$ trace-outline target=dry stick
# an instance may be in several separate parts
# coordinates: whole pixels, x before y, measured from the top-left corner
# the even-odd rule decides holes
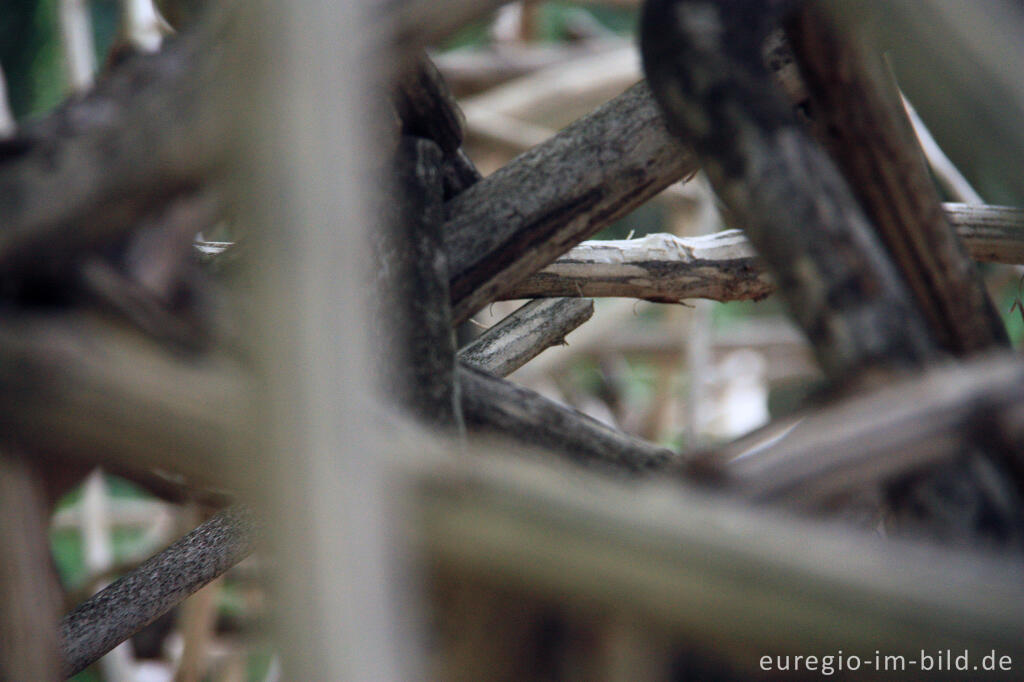
[[[14,135],[17,129],[17,125],[10,107],[8,99],[6,81],[2,69],[0,69],[0,142]]]
[[[761,261],[746,238],[736,229],[698,237],[679,237],[668,234],[651,234],[633,240],[587,241],[574,248],[551,264],[514,286],[505,296],[509,298],[534,298],[546,296],[589,296],[596,297],[623,296],[659,302],[677,302],[690,298],[707,298],[719,301],[762,299],[773,291],[774,286]]]
[[[913,129],[883,58],[864,44],[863,28],[851,20],[844,22],[842,33],[817,5],[804,4],[786,29],[807,88],[812,129],[835,159],[911,290],[915,306],[923,312],[940,346],[959,355],[1008,344],[1005,328],[985,289],[984,283],[945,217],[937,191]]]
[[[739,230],[727,230],[703,237],[681,237],[665,234],[653,234],[633,240],[586,241],[573,248],[549,265],[515,285],[501,296],[501,300],[549,297],[626,297],[665,302],[675,302],[691,298],[707,298],[719,301],[758,300],[774,292],[774,285],[746,237]],[[944,210],[974,261],[1024,265],[1024,209],[999,206],[944,203]],[[196,242],[197,251],[204,259],[215,259],[233,247],[230,242]]]
[[[85,0],[60,0],[58,18],[64,56],[64,63],[68,80],[68,90],[74,94],[85,92],[93,85],[96,69],[96,53],[93,38],[93,30],[89,6]]]
[[[233,507],[219,513],[165,550],[145,562],[131,573],[119,579],[80,605],[64,618],[61,625],[61,639],[63,643],[63,672],[66,677],[76,674],[106,653],[250,554],[255,546],[255,527],[249,511],[241,507]]]
[[[680,462],[679,454],[624,433],[571,408],[563,406],[530,390],[461,362],[457,374],[462,394],[462,407],[467,427],[478,432],[493,434],[561,456],[577,463],[614,472],[639,474],[663,470]]]
[[[556,298],[555,299],[531,301],[506,317],[459,351],[458,356],[461,361],[499,376],[506,376],[525,364],[548,347],[564,343],[564,337],[593,316],[594,306],[592,300]]]
[[[575,247],[549,265],[517,284],[501,297],[506,299],[570,296],[605,297],[628,297],[660,302],[678,302],[686,299],[705,298],[718,301],[759,300],[774,292],[775,287],[763,263],[740,230],[728,230],[701,237],[679,237],[667,234],[651,234],[632,240],[587,241]],[[1015,264],[1024,263],[1024,210],[1008,207],[944,204],[945,211],[971,255],[976,261]]]
[[[696,169],[694,157],[666,132],[655,104],[645,84],[639,84],[530,151],[447,203],[445,232],[455,322],[461,322],[523,278],[545,266],[567,250]]]

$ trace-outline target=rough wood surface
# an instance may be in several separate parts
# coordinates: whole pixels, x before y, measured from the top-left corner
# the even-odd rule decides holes
[[[657,471],[670,467],[679,461],[679,456],[671,451],[629,435],[600,422],[572,408],[561,405],[534,392],[462,362],[457,374],[462,394],[462,405],[467,428],[472,432],[502,436],[513,442],[548,451],[583,465],[615,472],[640,473]]]
[[[461,361],[498,376],[506,376],[525,364],[548,347],[565,343],[565,336],[593,316],[594,305],[592,300],[556,298],[529,302],[488,329],[475,340],[458,351],[458,356]]]
[[[953,353],[966,354],[1009,343],[1005,328],[987,293],[984,283],[942,210],[942,204],[912,126],[881,54],[867,45],[863,23],[846,21],[841,31],[822,8],[806,2],[787,24],[787,32],[809,96],[805,103],[816,135],[838,164],[913,295],[915,307],[923,313],[941,347]]]
[[[219,513],[184,537],[78,606],[62,620],[60,628],[63,658],[62,669],[65,677],[76,674],[240,561],[253,551],[256,541],[254,524],[249,511],[239,506]]]
[[[461,422],[454,379],[456,347],[452,328],[448,276],[441,232],[443,190],[441,172],[444,157],[441,148],[430,140],[404,135],[399,144],[392,167],[394,194],[380,199],[388,203],[379,209],[386,223],[375,241],[375,274],[381,294],[375,299],[376,313],[372,319],[382,351],[376,354],[378,376],[382,378],[386,395],[427,422],[441,428],[456,428]]]
[[[805,131],[774,84],[762,60],[761,47],[768,34],[777,27],[778,13],[786,4],[754,0],[728,0],[724,2],[652,0],[645,5],[641,43],[648,80],[674,132],[694,146],[717,193],[733,214],[769,267],[789,309],[810,340],[827,375],[841,383],[873,368],[920,366],[937,351],[924,320],[838,169]],[[706,29],[710,21],[721,29],[710,34]]]
[[[455,322],[461,322],[522,279],[546,265],[573,246],[630,211],[672,183],[697,169],[692,155],[664,129],[658,109],[644,84],[638,84],[607,104],[563,130],[553,138],[531,150],[447,203],[445,233]]]
[[[950,204],[945,204],[948,219],[956,228],[972,257],[977,261],[1013,264],[1024,264],[1024,209],[1011,207],[983,205]]]
[[[86,98],[70,101],[51,115],[23,127],[15,137],[0,144],[0,268],[8,288],[23,286],[17,281],[26,276],[66,277],[67,264],[84,250],[110,243],[132,228],[142,216],[176,194],[194,189],[219,167],[231,142],[227,104],[233,88],[215,84],[227,57],[220,41],[225,22],[217,21],[204,26],[202,31],[173,40],[157,55],[135,57],[101,82]]]
[[[773,292],[774,287],[764,265],[740,230],[729,230],[701,237],[678,237],[668,234],[650,234],[638,239],[584,242],[515,286],[503,296],[511,299],[550,296],[630,297],[658,302],[677,302],[691,298],[707,298],[719,301],[758,300]]]
[[[775,292],[775,287],[764,264],[740,230],[726,230],[708,236],[682,237],[666,234],[652,234],[632,240],[586,241],[575,247],[549,265],[519,283],[501,297],[509,299],[549,297],[628,297],[660,302],[676,302],[693,298],[705,298],[719,301],[758,300]],[[1024,264],[1024,209],[946,203],[943,208],[971,256],[977,261],[1010,264]]]

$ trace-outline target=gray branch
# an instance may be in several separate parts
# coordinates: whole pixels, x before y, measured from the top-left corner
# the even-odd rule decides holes
[[[589,319],[593,313],[593,300],[557,298],[553,299],[531,301],[506,317],[459,351],[459,360],[499,376],[507,376],[549,347],[563,343],[566,335]]]
[[[667,132],[646,84],[640,83],[513,161],[447,203],[445,232],[455,322],[461,321],[500,296],[520,280],[543,267],[576,244],[602,229],[696,169],[695,158]]]
[[[641,473],[666,469],[679,461],[679,456],[670,450],[629,435],[596,420],[572,408],[561,405],[532,391],[461,362],[457,374],[462,396],[462,408],[467,427],[474,432],[503,436],[514,442],[546,450],[578,463],[617,472]]]
[[[180,540],[82,603],[63,619],[60,632],[63,645],[63,674],[68,677],[79,672],[250,554],[255,547],[255,527],[249,511],[240,507],[233,507],[219,513]]]

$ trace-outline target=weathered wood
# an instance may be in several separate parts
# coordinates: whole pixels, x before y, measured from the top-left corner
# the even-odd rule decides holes
[[[805,103],[816,135],[834,158],[912,292],[915,307],[923,312],[936,339],[947,350],[962,355],[1009,343],[1005,328],[989,298],[980,275],[945,217],[937,190],[900,97],[881,55],[867,45],[863,22],[845,21],[842,32],[822,9],[813,3],[804,3],[787,24],[787,32],[809,96]]]
[[[424,54],[417,62],[407,67],[397,80],[393,99],[403,126],[403,134],[416,136],[431,140],[437,144],[446,155],[453,155],[461,147],[464,135],[464,118],[455,99],[433,61]]]
[[[728,230],[701,237],[679,237],[667,234],[652,234],[633,240],[586,241],[575,247],[549,265],[517,284],[503,295],[503,299],[585,296],[590,297],[628,297],[660,302],[676,302],[692,298],[706,298],[718,301],[759,300],[776,290],[764,264],[740,230]],[[944,209],[971,256],[977,261],[1010,264],[1024,264],[1024,209],[946,203]]]
[[[1024,209],[1008,207],[986,205],[946,204],[945,206],[948,219],[956,228],[959,235],[973,258],[978,261],[1011,264],[1024,264]]]
[[[449,456],[420,482],[418,517],[426,555],[459,574],[494,576],[508,586],[582,605],[594,605],[641,614],[687,643],[689,651],[712,651],[757,678],[761,653],[841,652],[872,658],[877,650],[911,655],[949,646],[957,650],[1021,652],[1024,639],[1023,596],[1019,560],[1005,561],[958,551],[883,540],[834,525],[814,524],[764,509],[753,510],[668,482],[624,485],[578,471],[559,472],[521,458],[481,455],[456,461]]]
[[[850,380],[870,368],[919,366],[938,351],[923,319],[842,176],[824,152],[810,139],[773,83],[761,55],[762,42],[777,25],[779,5],[755,0],[730,0],[717,4],[652,0],[645,5],[641,42],[648,79],[673,131],[694,146],[718,196],[723,200],[769,267],[789,309],[810,340],[827,375],[838,381]],[[706,30],[710,21],[721,29],[711,34]]]
[[[691,298],[707,298],[719,301],[759,300],[773,292],[774,286],[760,258],[739,230],[729,230],[705,236],[680,238],[669,234],[650,234],[638,239],[584,242],[541,270],[516,285],[503,296],[511,299],[550,296],[630,297],[658,302],[677,302]]]
[[[780,439],[753,452],[745,440],[728,445],[694,461],[695,470],[717,470],[730,490],[750,499],[800,508],[820,507],[835,500],[884,487],[899,478],[940,465],[946,465],[962,455],[980,429],[989,429],[994,420],[1013,420],[1014,406],[1024,401],[1024,366],[1013,356],[1000,356],[957,365],[937,367],[923,373],[794,417],[802,420]]]
[[[424,54],[414,63],[407,66],[397,79],[393,100],[402,124],[402,134],[416,136],[433,141],[441,148],[444,158],[441,171],[444,187],[444,199],[449,199],[460,193],[480,180],[482,176],[461,148],[463,140],[465,123],[462,111],[434,63]]]
[[[0,454],[0,535],[4,547],[0,555],[0,596],[3,606],[0,610],[0,680],[29,680],[47,682],[59,679],[57,624],[59,616],[60,588],[49,551],[46,501],[38,462],[33,462],[17,454],[5,443]]]
[[[656,106],[645,85],[641,83],[518,158],[446,204],[445,244],[448,253],[454,320],[460,323],[522,279],[551,262],[565,251],[639,205],[675,181],[696,170],[695,159],[665,130]]]
[[[624,472],[637,474],[665,469],[679,462],[679,456],[666,448],[659,447],[610,427],[574,409],[560,405],[530,390],[494,376],[461,361],[457,375],[462,394],[462,405],[467,428],[472,432],[502,436],[514,442],[542,449],[583,465],[620,473]]]
[[[392,166],[394,197],[379,197],[388,204],[379,209],[386,223],[375,243],[375,275],[379,292],[373,322],[382,351],[376,355],[378,376],[383,380],[385,395],[428,422],[440,428],[456,428],[461,422],[454,380],[455,342],[452,328],[448,276],[441,232],[443,191],[441,172],[443,157],[441,148],[430,140],[403,135]]]
[[[60,628],[62,647],[62,670],[65,677],[76,674],[239,562],[253,551],[256,543],[256,532],[251,513],[242,507],[234,507],[217,514],[163,551],[143,563],[131,573],[120,578],[78,606],[62,620]]]
[[[50,116],[28,125],[0,146],[0,267],[8,289],[24,286],[18,281],[26,276],[68,277],[68,263],[81,256],[81,251],[111,243],[133,228],[141,217],[179,193],[193,190],[219,167],[230,144],[229,110],[232,88],[219,80],[226,57],[220,42],[226,21],[221,17],[202,26],[200,31],[171,41],[159,55],[137,56],[102,81],[86,98],[69,102]]]
[[[525,364],[548,347],[565,343],[565,336],[593,316],[593,300],[557,298],[556,299],[531,301],[515,311],[487,330],[471,343],[459,350],[458,356],[461,361],[498,376],[506,376]]]

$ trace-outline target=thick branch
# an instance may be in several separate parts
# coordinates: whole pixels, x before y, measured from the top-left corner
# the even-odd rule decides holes
[[[60,632],[63,645],[63,670],[65,677],[76,674],[250,554],[256,542],[253,522],[247,509],[236,507],[221,512],[163,551],[145,562],[131,573],[119,579],[80,605],[64,618]]]
[[[749,510],[672,485],[623,485],[576,471],[561,473],[518,458],[482,455],[457,461],[445,456],[420,480],[418,513],[427,553],[461,575],[491,575],[531,593],[638,614],[698,647],[704,647],[758,677],[756,651],[801,653],[810,650],[856,652],[929,650],[955,643],[956,647],[1020,651],[1024,631],[1019,562],[888,541],[801,521],[763,509]]]
[[[647,77],[671,128],[695,148],[716,191],[769,266],[790,311],[813,344],[826,375],[835,382],[847,382],[867,370],[920,365],[939,352],[923,318],[851,191],[836,167],[805,132],[758,57],[758,48],[777,23],[778,2],[705,3],[652,0],[645,5],[641,40]],[[721,26],[711,35],[706,30],[709,21]]]
[[[142,216],[177,193],[194,188],[220,165],[230,141],[227,104],[231,89],[218,79],[226,49],[217,43],[224,21],[206,26],[202,32],[171,42],[160,55],[136,57],[99,84],[84,100],[72,101],[52,115],[24,129],[0,148],[0,272],[9,280],[31,274],[61,275],[69,261],[82,250],[108,243],[133,228]]]
[[[576,410],[561,405],[529,390],[475,368],[463,362],[459,366],[457,375],[462,393],[462,407],[467,426],[471,430],[504,436],[514,442],[525,444],[563,455],[579,463],[619,471],[638,473],[667,468],[678,461],[678,455],[669,450],[631,436],[599,422]]]
[[[506,317],[458,352],[461,361],[498,376],[507,376],[550,346],[563,344],[566,335],[589,319],[593,314],[593,300],[557,298],[556,299],[531,301]]]
[[[752,499],[798,507],[815,507],[843,496],[874,489],[901,476],[946,463],[961,455],[974,437],[997,421],[1005,425],[1016,423],[1015,406],[1024,401],[1024,366],[1014,357],[1000,357],[932,369],[923,374],[851,398],[809,414],[780,440],[752,452],[745,438],[695,462],[697,469],[711,466],[723,470],[730,489]]]
[[[184,477],[193,485],[224,486],[223,455],[242,422],[247,402],[249,379],[241,364],[227,356],[215,354],[201,358],[169,353],[166,348],[139,334],[98,318],[68,315],[64,317],[36,316],[4,316],[0,329],[0,430],[6,438],[22,444],[34,455],[88,461],[118,472],[157,469]]]
[[[645,84],[638,84],[607,104],[573,124],[547,142],[527,152],[497,172],[451,200],[446,206],[448,219],[445,229],[455,322],[463,321],[489,301],[495,300],[518,281],[546,265],[579,242],[629,212],[672,183],[697,169],[692,155],[664,129],[659,112]]]
[[[744,235],[739,230],[727,230],[706,236],[682,237],[666,234],[652,234],[633,240],[586,241],[510,289],[502,299],[579,296],[596,297],[628,297],[660,302],[675,302],[695,298],[706,298],[718,301],[758,300],[774,292],[775,287],[762,262]],[[944,204],[945,211],[971,255],[978,261],[1011,264],[1024,263],[1024,210],[1008,207]]]
[[[814,4],[805,4],[787,30],[810,97],[809,109],[816,135],[837,162],[912,292],[915,306],[923,312],[936,339],[950,352],[968,353],[1009,343],[1005,328],[987,294],[984,283],[944,215],[938,194],[899,94],[881,56],[864,44],[863,27],[852,21],[844,21],[843,32]]]

